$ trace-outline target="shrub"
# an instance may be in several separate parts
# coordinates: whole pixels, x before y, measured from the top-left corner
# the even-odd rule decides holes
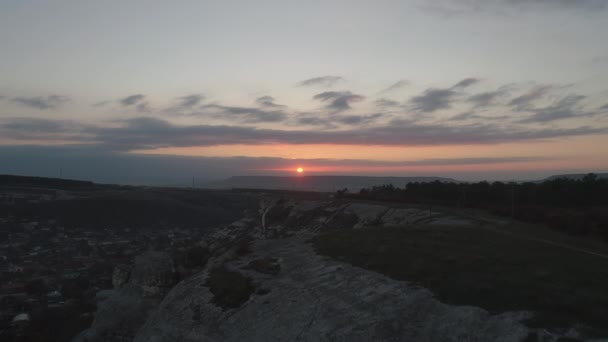
[[[248,300],[250,296],[255,290],[253,285],[251,279],[238,272],[227,270],[225,267],[221,266],[210,271],[209,277],[206,284],[210,289],[211,293],[214,295],[213,302],[217,305],[225,309],[228,308],[235,308],[239,307]]]

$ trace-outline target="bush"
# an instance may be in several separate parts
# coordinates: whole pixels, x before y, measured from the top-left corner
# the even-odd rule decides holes
[[[251,253],[250,239],[249,238],[245,238],[237,242],[235,251],[237,255],[242,256],[246,255],[250,253]]]
[[[210,289],[211,293],[214,295],[213,302],[217,305],[225,309],[228,308],[237,308],[247,301],[255,289],[250,278],[247,277],[238,272],[227,270],[224,266],[212,269],[206,284]]]
[[[185,256],[185,261],[184,263],[187,268],[191,268],[202,267],[206,264],[210,256],[210,252],[208,248],[200,246],[196,246],[187,250]]]

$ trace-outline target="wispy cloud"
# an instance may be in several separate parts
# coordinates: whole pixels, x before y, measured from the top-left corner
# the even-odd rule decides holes
[[[181,109],[191,109],[199,105],[204,101],[205,97],[204,95],[200,94],[192,94],[188,95],[177,98],[177,104],[176,106]]]
[[[401,89],[411,84],[410,83],[408,80],[406,80],[402,79],[392,84],[386,88],[380,91],[380,93],[386,93],[391,92],[396,90]]]
[[[450,108],[453,101],[455,97],[458,93],[456,91],[449,89],[441,89],[431,88],[424,91],[421,95],[415,96],[410,99],[409,103],[414,110],[427,113]]]
[[[517,6],[521,8],[527,8],[536,7],[541,9],[552,8],[558,9],[593,10],[602,10],[608,8],[608,2],[604,0],[502,0],[498,2],[508,5]],[[477,1],[481,3],[481,0]]]
[[[339,76],[333,76],[327,75],[329,76],[324,76],[316,77],[304,80],[298,83],[298,86],[314,86],[331,87],[340,82],[344,81],[344,78]]]
[[[146,96],[142,94],[134,94],[118,100],[117,102],[124,107],[134,107],[138,112],[142,113],[151,112],[152,109],[146,100],[145,102]]]
[[[448,119],[448,121],[459,121],[471,119],[476,119],[481,117],[478,115],[473,111],[468,111],[456,115]]]
[[[275,108],[286,107],[283,105],[277,104],[275,98],[271,96],[264,96],[256,98],[256,101],[260,106],[265,107]]]
[[[49,119],[25,117],[25,118],[20,117],[18,118],[7,118],[0,122],[0,135],[10,139],[26,141],[38,141],[42,140],[55,141],[89,141],[91,135],[84,132],[89,126],[74,121],[66,120],[53,120]]]
[[[572,94],[574,95],[569,95],[559,100],[554,104],[550,106],[540,108],[532,109],[533,115],[519,121],[522,123],[541,123],[552,122],[558,120],[593,116],[598,115],[598,112],[588,111],[583,110],[581,102],[586,98],[586,96],[578,95]]]
[[[326,129],[334,129],[343,126],[364,126],[375,122],[384,117],[384,113],[374,113],[376,114],[362,115],[335,115],[317,116],[308,114],[302,115],[297,119],[297,123],[301,125],[322,127]]]
[[[462,90],[470,86],[479,82],[479,79],[475,78],[466,78],[447,88],[430,88],[426,90],[420,95],[412,97],[409,101],[409,104],[412,109],[419,112],[429,113],[444,109],[449,109],[461,94]]]
[[[398,107],[402,105],[400,102],[389,99],[383,98],[381,98],[377,100],[373,103],[378,107],[383,108]]]
[[[12,102],[25,106],[41,110],[53,109],[58,107],[63,104],[70,101],[69,97],[58,95],[50,95],[45,97],[41,96],[33,97],[16,97],[12,99]]]
[[[607,133],[608,129],[603,127],[590,127],[584,126],[573,128],[556,129],[507,128],[487,124],[483,125],[475,124],[458,126],[409,124],[404,126],[394,125],[342,131],[307,131],[299,130],[293,131],[234,126],[176,126],[161,120],[145,118],[145,120],[137,119],[125,120],[125,126],[117,128],[98,128],[91,130],[97,140],[125,150],[174,146],[203,146],[233,144],[255,144],[253,145],[280,143],[289,144],[319,144],[382,145],[439,145],[462,144],[489,144],[557,138],[562,137]]]
[[[103,107],[111,103],[112,101],[107,100],[105,101],[100,101],[92,104],[93,107]]]
[[[465,78],[454,85],[452,88],[465,88],[477,83],[481,81],[480,80],[476,78]]]
[[[487,107],[493,105],[495,105],[497,101],[508,94],[507,88],[503,87],[498,90],[478,93],[473,95],[469,96],[466,101],[472,104],[475,108]]]
[[[447,119],[447,121],[455,121],[476,120],[486,121],[501,120],[505,120],[510,118],[509,116],[505,115],[494,116],[482,115],[477,114],[475,111],[468,111],[456,115],[452,117]]]
[[[379,119],[383,117],[383,113],[375,113],[377,114],[365,115],[354,115],[342,116],[338,116],[334,118],[335,121],[346,125],[359,125],[368,124],[374,122]]]
[[[527,92],[523,94],[512,99],[508,104],[517,110],[522,111],[529,109],[532,104],[536,101],[546,96],[552,88],[552,86],[546,85],[539,85],[541,86],[536,86]]]
[[[166,147],[227,145],[239,144],[252,145],[275,144],[337,144],[360,145],[409,146],[476,144],[491,144],[530,141],[608,133],[608,128],[583,126],[559,129],[555,128],[533,129],[526,127],[485,124],[471,124],[458,126],[439,124],[418,124],[410,122],[400,123],[396,121],[388,125],[337,131],[263,129],[245,126],[203,125],[179,126],[160,119],[142,117],[122,121],[119,127],[103,127],[92,125],[80,125],[76,129],[73,124],[59,121],[30,122],[7,119],[0,122],[0,133],[8,139],[18,134],[18,138],[35,140],[47,136],[41,127],[52,127],[53,133],[68,137],[72,134],[74,143],[96,144],[105,148],[125,151]],[[19,125],[19,132],[15,130],[15,125]]]
[[[323,102],[327,102],[326,108],[332,111],[338,112],[347,110],[351,108],[351,104],[357,102],[363,101],[365,97],[361,95],[351,93],[350,91],[329,91],[327,92],[319,93],[312,98]]]
[[[438,0],[430,2],[420,0],[419,3],[420,8],[427,11],[445,16],[459,16],[473,13],[500,14],[513,12],[532,11],[544,12],[551,11],[565,11],[598,12],[608,9],[608,3],[604,0]]]
[[[334,129],[338,127],[330,118],[326,117],[322,117],[311,115],[302,115],[296,119],[296,124],[304,126],[312,126],[321,127],[325,129]]]
[[[287,118],[287,114],[283,110],[269,109],[271,110],[252,107],[228,106],[216,104],[210,104],[200,107],[200,111],[188,114],[194,116],[208,116],[220,119],[227,119],[233,122],[235,118],[238,122],[247,123],[281,122]]]
[[[152,110],[148,102],[140,102],[142,103],[138,103],[135,107],[138,112],[142,113],[151,112]]]
[[[118,100],[119,103],[124,106],[130,106],[135,105],[139,103],[144,100],[146,96],[142,94],[134,94]]]

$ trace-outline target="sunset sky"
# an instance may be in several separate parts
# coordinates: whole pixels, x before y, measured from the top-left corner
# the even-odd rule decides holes
[[[608,0],[579,0],[295,1],[169,1],[3,0],[0,6],[0,173],[57,176],[59,168],[64,177],[123,183],[176,183],[188,178],[217,179],[236,175],[295,174],[298,166],[307,174],[391,175],[398,176],[444,176],[467,180],[535,179],[559,173],[607,172],[608,161]]]

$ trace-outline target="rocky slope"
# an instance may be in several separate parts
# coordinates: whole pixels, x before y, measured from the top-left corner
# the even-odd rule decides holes
[[[180,282],[160,301],[164,291],[158,291],[151,297],[144,296],[147,283],[159,284],[148,277],[126,277],[124,268],[116,272],[116,284],[125,284],[102,302],[93,327],[79,337],[78,341],[97,341],[99,336],[115,341],[193,341],[371,341],[520,341],[529,336],[530,330],[520,321],[532,315],[526,312],[514,312],[492,315],[483,309],[469,306],[452,306],[441,303],[428,290],[316,254],[307,241],[317,233],[332,229],[355,229],[365,227],[403,226],[422,223],[429,226],[469,224],[468,219],[444,214],[428,209],[396,208],[380,205],[330,201],[297,201],[266,197],[261,200],[258,214],[219,228],[207,237],[205,242],[213,255],[204,270]],[[533,340],[553,341],[558,337],[538,330]],[[108,334],[114,325],[119,334]],[[122,322],[130,322],[129,329],[125,329]],[[143,268],[136,265],[132,275]],[[167,279],[164,274],[152,279]]]
[[[164,296],[175,284],[176,276],[173,262],[168,254],[159,252],[148,252],[136,258],[132,269],[121,265],[116,267],[113,277],[114,290],[98,292],[98,309],[92,326],[77,336],[74,341],[84,342],[119,341],[131,341],[140,327],[146,320],[150,312],[156,309]]]
[[[252,294],[245,304],[235,309],[224,309],[213,304],[213,295],[206,285],[209,274],[205,272],[180,283],[167,296],[138,333],[135,340],[140,342],[181,341],[350,341],[518,341],[527,335],[527,330],[518,320],[525,317],[525,313],[492,316],[482,309],[471,307],[455,307],[443,304],[433,298],[433,294],[423,288],[416,288],[380,275],[318,256],[301,236],[284,239],[262,240],[253,243],[251,255],[226,262],[225,267],[241,273],[252,279],[256,289],[264,290]],[[280,271],[275,275],[262,273],[247,267],[251,261],[274,257],[280,261]]]

